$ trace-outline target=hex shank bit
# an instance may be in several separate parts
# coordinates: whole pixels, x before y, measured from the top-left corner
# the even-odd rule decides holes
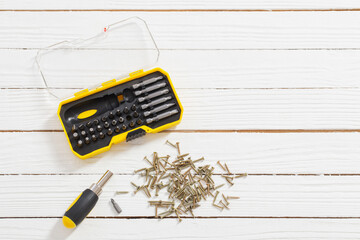
[[[155,108],[152,110],[144,112],[144,116],[146,117],[150,115],[151,114],[159,112],[169,108],[175,105],[175,103],[167,103],[169,104],[165,104]]]
[[[146,88],[143,90],[136,91],[133,93],[137,96],[139,96],[139,95],[153,91],[157,89],[162,88],[166,86],[166,83],[160,83]]]
[[[153,122],[156,122],[162,119],[169,117],[178,113],[178,110],[174,109],[176,110],[173,110],[160,114],[157,116],[153,118],[150,118],[146,119],[146,123],[149,124]]]
[[[167,89],[163,89],[165,90],[161,90],[150,94],[144,97],[141,97],[137,99],[139,100],[137,101],[142,102],[146,100],[149,100],[156,97],[169,93],[169,90]]]
[[[169,100],[173,98],[170,96],[166,96],[168,97],[164,97],[153,101],[147,104],[145,104],[141,105],[142,110],[146,109],[146,108],[160,104]]]
[[[163,78],[163,76],[161,76],[157,77],[151,78],[140,83],[132,85],[132,87],[134,90],[140,87],[148,85],[157,81]]]

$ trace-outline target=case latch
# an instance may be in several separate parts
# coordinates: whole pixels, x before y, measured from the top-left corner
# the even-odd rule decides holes
[[[143,69],[142,69],[135,71],[131,73],[128,74],[130,75],[128,76],[133,77],[142,73],[143,73]]]
[[[113,79],[102,83],[101,85],[104,86],[106,86],[115,82],[116,82],[116,79]]]
[[[88,89],[84,89],[80,91],[75,93],[74,94],[75,97],[80,97],[84,95],[90,91]]]

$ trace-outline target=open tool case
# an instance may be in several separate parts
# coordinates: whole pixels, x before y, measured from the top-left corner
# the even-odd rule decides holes
[[[159,57],[159,51],[146,23],[138,17],[134,17],[107,26],[98,34],[89,38],[64,41],[46,48],[39,50],[36,60],[45,84],[50,93],[60,99],[70,93],[77,92],[72,96],[61,101],[58,110],[58,115],[70,146],[75,155],[83,159],[90,157],[110,149],[111,145],[123,141],[129,141],[149,133],[158,132],[178,124],[181,119],[183,110],[169,76],[163,69],[156,68],[144,71],[155,65]],[[106,81],[91,88],[88,86],[106,79]]]

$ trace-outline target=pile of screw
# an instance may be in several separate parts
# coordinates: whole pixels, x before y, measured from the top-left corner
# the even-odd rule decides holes
[[[131,183],[136,189],[134,193],[143,191],[147,197],[151,197],[151,191],[155,191],[155,196],[158,196],[160,189],[167,188],[168,197],[172,201],[149,201],[150,205],[155,207],[155,218],[163,218],[175,213],[181,222],[181,215],[190,213],[194,218],[193,210],[199,207],[202,200],[206,200],[211,196],[213,199],[213,206],[221,210],[225,209],[229,209],[229,200],[240,198],[233,196],[226,196],[220,193],[218,189],[225,185],[224,184],[216,185],[212,177],[214,173],[214,166],[207,165],[196,167],[195,163],[203,161],[204,157],[196,160],[192,160],[188,153],[184,154],[180,153],[179,143],[174,144],[168,141],[165,142],[176,149],[178,153],[174,161],[170,161],[170,156],[160,156],[154,151],[152,162],[145,157],[144,159],[152,166],[134,171],[136,173],[140,173],[145,179],[145,185],[138,185],[132,182]],[[243,177],[247,174],[232,174],[226,164],[222,165],[218,160],[217,164],[227,173],[220,175],[232,186],[235,178]],[[164,212],[158,214],[158,208],[166,208]],[[174,202],[179,202],[176,207]]]

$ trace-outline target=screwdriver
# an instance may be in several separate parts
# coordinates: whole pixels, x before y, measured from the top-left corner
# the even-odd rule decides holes
[[[93,183],[90,187],[82,192],[74,201],[69,207],[66,211],[63,217],[63,223],[65,227],[69,228],[73,228],[80,224],[95,206],[102,191],[102,188],[112,176],[114,174],[108,170],[106,172],[97,183]]]

